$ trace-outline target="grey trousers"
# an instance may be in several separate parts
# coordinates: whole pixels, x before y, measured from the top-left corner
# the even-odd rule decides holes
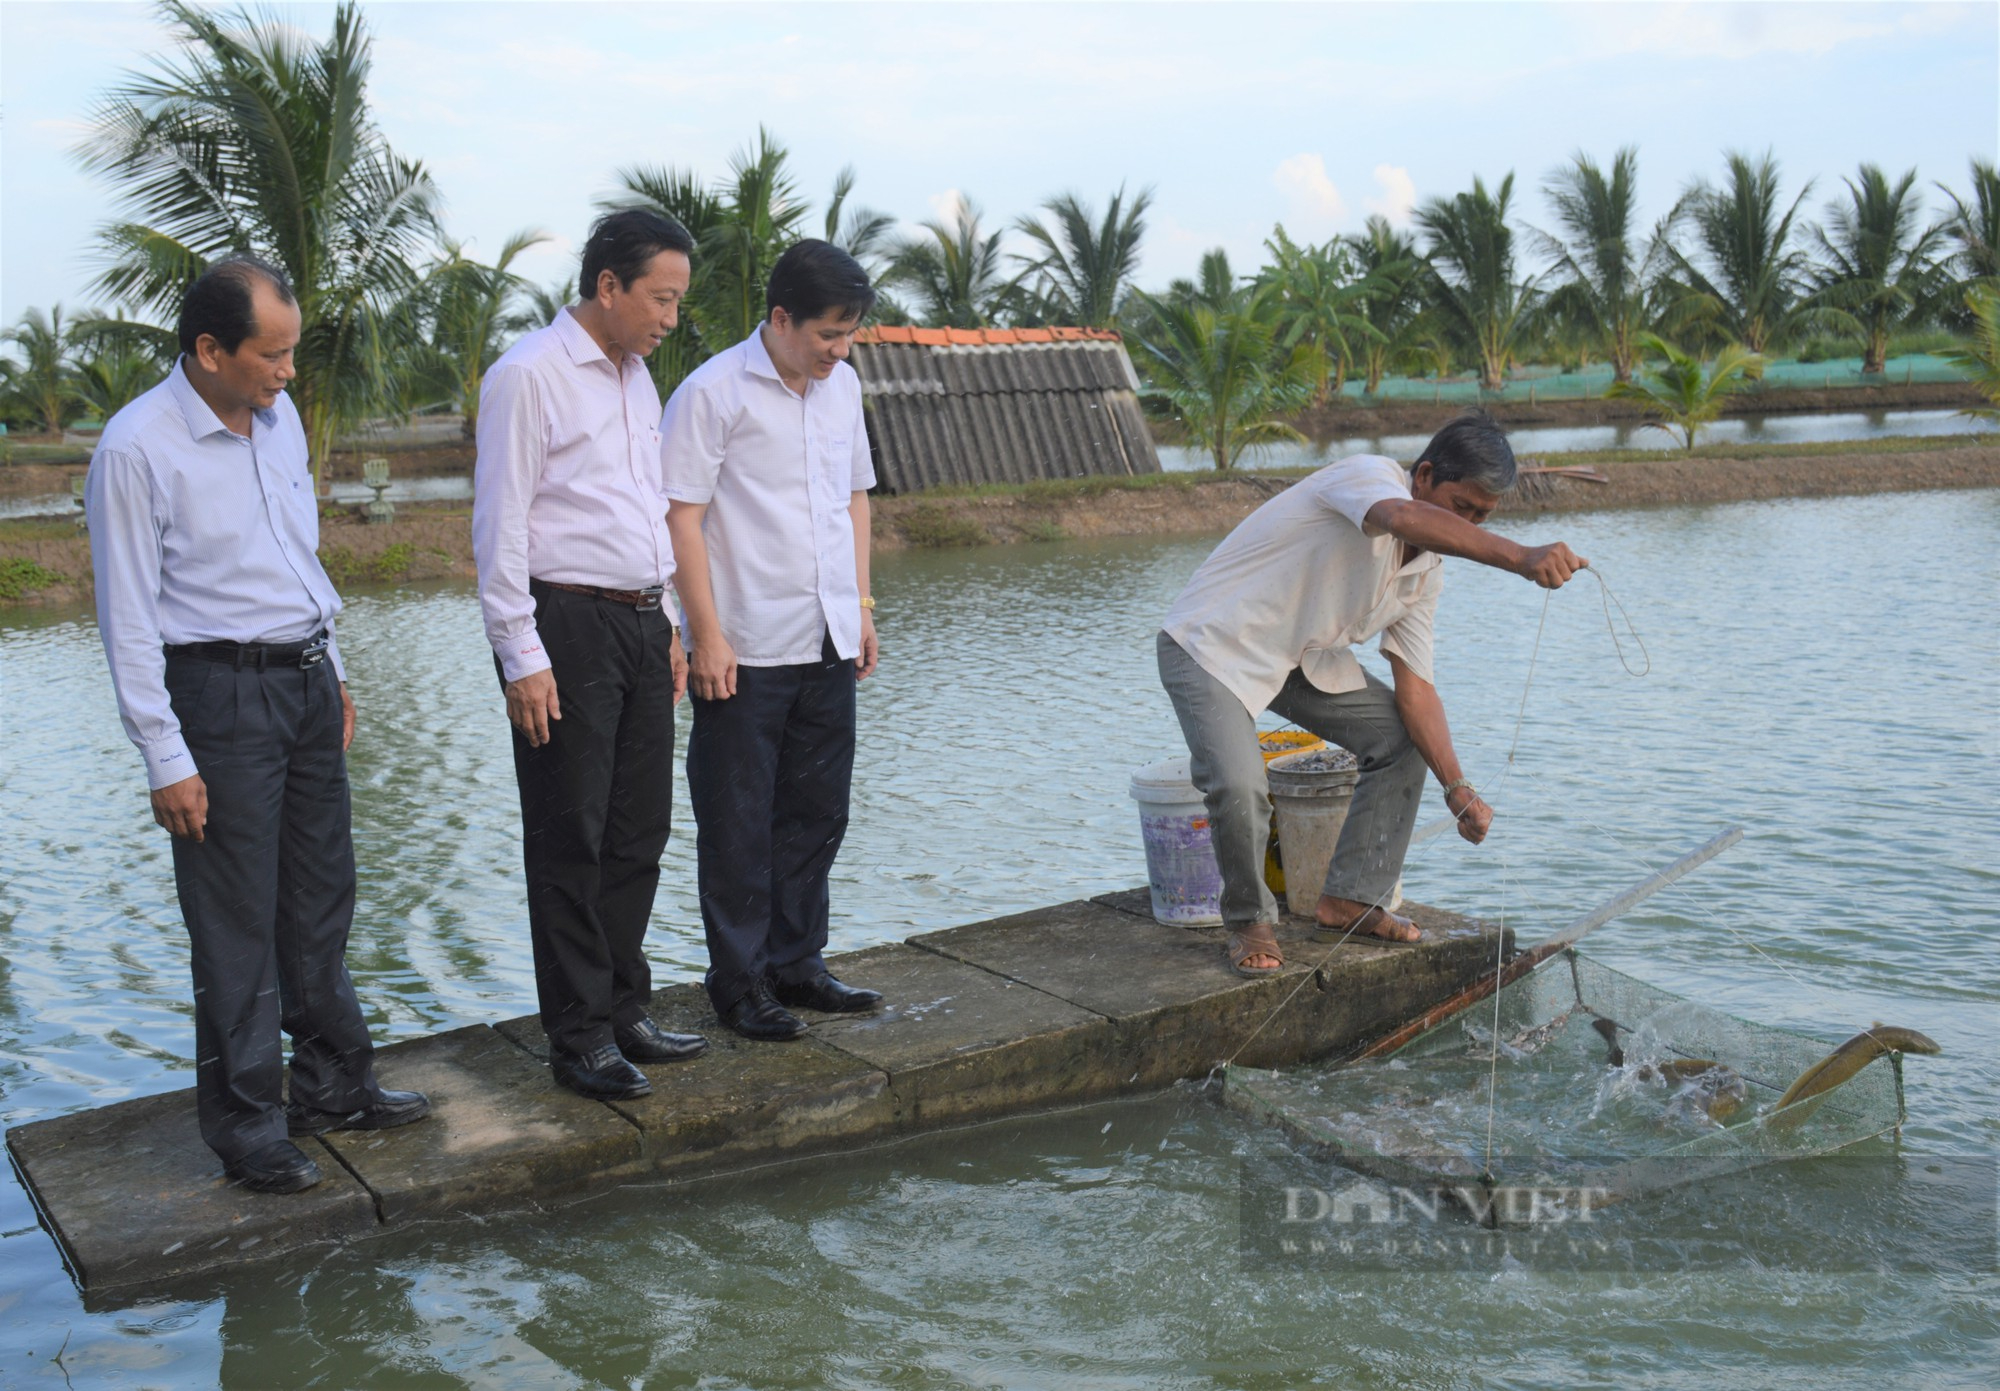
[[[1428,771],[1395,710],[1393,689],[1370,674],[1363,689],[1338,695],[1320,691],[1296,668],[1268,709],[1356,755],[1359,777],[1322,893],[1369,904],[1389,902],[1402,869]],[[1203,795],[1222,884],[1221,913],[1230,928],[1278,920],[1279,908],[1263,877],[1272,808],[1254,718],[1230,689],[1207,672],[1172,638],[1162,631],[1156,640],[1161,681],[1174,706],[1191,754],[1191,779]]]
[[[282,1087],[286,1072],[281,1031],[291,1036],[290,1095],[297,1101],[328,1112],[361,1109],[378,1094],[369,1035],[345,961],[356,887],[339,684],[330,664],[256,670],[170,653],[164,674],[172,705],[207,789],[208,817],[203,842],[174,837],[172,851],[180,904],[191,942],[195,1006],[197,1112],[203,1140],[227,1163],[287,1136]]]

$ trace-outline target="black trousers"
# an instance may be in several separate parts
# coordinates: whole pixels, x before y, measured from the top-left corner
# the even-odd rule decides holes
[[[532,583],[538,631],[556,679],[561,719],[551,722],[551,741],[536,749],[515,729],[513,749],[521,802],[527,899],[541,1021],[553,1048],[580,1054],[611,1043],[613,1026],[630,1025],[645,1017],[650,999],[650,968],[642,949],[670,831],[675,730],[670,648],[674,629],[668,616]]]
[[[292,1037],[290,1095],[310,1106],[334,1112],[361,1108],[376,1096],[371,1043],[344,959],[354,910],[356,882],[338,680],[330,664],[260,670],[170,653],[164,671],[170,700],[208,795],[208,818],[201,843],[175,836],[172,843],[178,898],[190,938],[195,1001],[197,1110],[203,1140],[227,1163],[285,1138],[283,1031]]]
[[[738,666],[737,695],[726,700],[695,700],[686,771],[696,822],[700,901],[710,960],[706,988],[717,1011],[726,1010],[759,980],[800,983],[823,971],[829,920],[828,875],[846,831],[855,747],[856,681],[854,662],[839,658],[828,635],[818,662],[770,667]]]

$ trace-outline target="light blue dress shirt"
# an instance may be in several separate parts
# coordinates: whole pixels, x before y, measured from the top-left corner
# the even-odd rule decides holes
[[[303,642],[325,628],[335,675],[346,680],[331,630],[342,604],[317,557],[318,515],[303,428],[295,405],[281,392],[272,408],[255,412],[249,438],[231,432],[197,394],[178,362],[164,381],[112,416],[89,467],[85,498],[95,580],[97,614],[124,727],[145,760],[152,789],[164,787],[197,774],[165,686],[165,646],[218,640],[279,644]]]

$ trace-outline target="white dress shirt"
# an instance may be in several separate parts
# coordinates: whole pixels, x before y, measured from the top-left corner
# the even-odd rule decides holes
[[[702,522],[712,590],[722,633],[743,665],[770,666],[817,662],[828,633],[841,659],[860,656],[861,615],[851,496],[874,485],[858,375],[843,361],[826,380],[809,380],[803,398],[784,384],[762,341],[761,326],[741,343],[704,363],[675,390],[660,421],[668,498],[709,507]]]
[[[1170,609],[1162,627],[1203,669],[1232,690],[1253,715],[1267,708],[1295,667],[1318,689],[1336,694],[1361,689],[1366,679],[1351,646],[1380,633],[1382,652],[1396,656],[1418,677],[1431,681],[1434,616],[1442,583],[1442,557],[1422,551],[1407,565],[1399,565],[1399,538],[1366,528],[1366,512],[1379,501],[1410,498],[1409,477],[1399,464],[1384,456],[1358,455],[1327,465],[1259,507],[1204,561]]]
[[[318,515],[303,429],[296,408],[283,392],[270,409],[255,411],[248,438],[230,431],[194,390],[178,363],[165,380],[127,405],[108,421],[89,468],[85,494],[100,628],[125,730],[145,759],[151,788],[159,789],[197,774],[165,687],[163,646],[212,641],[285,644],[306,641],[325,628],[335,673],[346,680],[331,631],[342,604],[317,557]]]
[[[488,370],[483,379],[478,416],[472,539],[486,633],[509,682],[551,667],[538,635],[528,579],[633,591],[670,582],[674,568],[661,475],[658,394],[642,359],[627,353],[621,372],[566,308],[549,326],[524,335]]]

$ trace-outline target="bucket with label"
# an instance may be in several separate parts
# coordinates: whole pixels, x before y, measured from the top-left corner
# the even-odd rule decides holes
[[[1161,924],[1188,927],[1218,926],[1223,922],[1220,910],[1221,881],[1212,844],[1208,814],[1202,798],[1190,779],[1190,758],[1183,756],[1147,764],[1131,775],[1130,794],[1138,807],[1153,913]]]

